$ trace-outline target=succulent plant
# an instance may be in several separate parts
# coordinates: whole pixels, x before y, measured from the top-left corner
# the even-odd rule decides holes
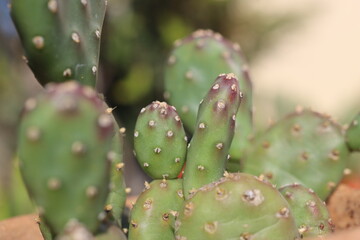
[[[97,227],[97,216],[103,209],[108,192],[109,178],[109,159],[112,138],[114,134],[114,128],[113,119],[105,111],[104,104],[97,96],[96,92],[90,87],[84,87],[72,81],[61,84],[52,84],[47,86],[46,91],[36,98],[31,98],[26,101],[20,127],[18,151],[21,172],[29,193],[38,207],[41,217],[55,235],[61,232],[71,219],[75,219],[91,231],[95,231]]]
[[[295,219],[298,229],[301,238],[312,237],[319,237],[324,236],[334,231],[334,226],[331,219],[325,203],[321,200],[313,190],[305,187],[299,184],[291,184],[279,188],[279,190],[283,195],[288,202],[290,206],[291,211]]]
[[[110,172],[110,189],[104,209],[108,218],[110,218],[117,226],[121,227],[122,213],[125,206],[126,196],[124,177],[124,173],[123,172],[124,168],[123,157],[123,143],[122,128],[118,128],[118,130],[113,138],[112,143],[112,150],[108,154],[108,158],[111,162]],[[115,124],[116,123],[114,118],[113,120]]]
[[[71,1],[49,0],[13,0],[11,6],[11,14],[25,50],[25,56],[28,63],[38,81],[43,85],[49,82],[62,82],[66,80],[77,80],[83,84],[95,87],[96,78],[98,70],[98,65],[100,42],[103,21],[105,16],[106,0],[85,0]]]
[[[243,102],[236,116],[236,125],[235,134],[230,151],[231,158],[229,165],[230,170],[235,171],[239,171],[239,161],[246,146],[247,140],[252,130],[252,87],[248,72],[248,68],[240,49],[239,45],[234,44],[227,40],[218,33],[215,33],[210,30],[199,30],[187,37],[175,42],[175,46],[169,58],[165,73],[165,92],[164,97],[179,110],[179,114],[187,129],[193,133],[198,126],[195,126],[199,103],[213,83],[213,81],[220,73],[232,72],[238,77],[239,85],[244,94]]]
[[[185,159],[187,139],[182,123],[174,107],[164,102],[155,101],[146,107],[141,109],[139,116],[136,123],[134,135],[134,146],[137,158],[142,168],[148,175],[154,179],[161,179],[166,178],[171,179],[176,178],[182,169]]]
[[[235,129],[236,114],[241,100],[241,94],[236,76],[232,73],[228,74],[220,74],[215,81],[209,91],[201,102],[198,113],[195,132],[189,144],[186,159],[186,164],[184,176],[184,193],[187,198],[190,192],[207,184],[217,180],[223,175],[228,157],[228,152],[231,144]]]
[[[299,183],[314,190],[322,200],[326,199],[341,179],[347,163],[348,155],[348,150],[345,141],[343,129],[327,116],[308,110],[302,110],[292,114],[277,123],[262,134],[256,137],[253,143],[247,152],[244,164],[244,172],[250,173],[258,176],[263,175],[268,178],[271,182],[279,186],[295,183]]]
[[[184,200],[184,197],[182,187],[182,179],[169,180],[163,179],[165,180],[155,180],[150,183],[151,184],[145,183],[145,190],[138,198],[131,212],[131,216],[129,232],[129,240],[150,240],[157,239],[161,240],[174,239],[174,217],[180,209]]]
[[[270,184],[248,174],[240,173],[231,173],[215,182],[211,183],[200,188],[195,192],[183,203],[183,207],[175,223],[175,228],[176,240],[187,240],[236,239],[247,240],[251,239],[262,240],[269,239],[290,240],[299,239],[297,228],[288,204],[276,188]]]
[[[360,114],[359,112],[355,118],[354,118],[346,132],[346,139],[349,149],[353,151],[360,151]]]

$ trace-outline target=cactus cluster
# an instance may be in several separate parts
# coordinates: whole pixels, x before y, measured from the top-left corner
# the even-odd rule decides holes
[[[210,30],[198,30],[191,34],[190,36],[175,42],[175,46],[168,59],[165,74],[165,90],[164,97],[179,110],[179,114],[183,121],[185,126],[189,131],[193,132],[197,129],[196,122],[198,109],[198,105],[201,99],[212,85],[214,80],[220,73],[231,72],[237,76],[239,85],[244,95],[244,98],[236,116],[236,121],[235,134],[232,145],[230,149],[230,160],[227,168],[231,171],[239,171],[239,162],[248,142],[248,138],[252,132],[252,85],[249,77],[248,68],[239,45],[230,42],[221,35]]]
[[[165,98],[172,106],[165,102],[155,101],[140,110],[134,129],[134,152],[141,167],[153,181],[145,184],[145,188],[131,208],[128,233],[129,240],[175,239],[180,240],[224,239],[263,240],[268,239],[293,240],[311,236],[323,236],[333,231],[333,225],[323,202],[342,178],[349,150],[359,150],[357,118],[346,132],[328,117],[309,110],[298,111],[280,121],[265,132],[258,134],[250,143],[249,136],[252,131],[252,89],[247,67],[239,47],[210,30],[200,30],[177,42],[169,57],[165,77]],[[13,0],[12,15],[24,46],[29,65],[42,85],[49,83],[39,96],[26,101],[19,133],[18,153],[22,175],[29,193],[38,208],[40,217],[38,223],[45,239],[103,239],[126,239],[125,232],[121,230],[126,193],[123,175],[123,134],[126,130],[118,126],[110,108],[93,88],[97,79],[99,42],[106,4],[105,0],[62,1],[58,0]],[[230,173],[226,170],[244,172]],[[35,12],[27,11],[31,7]]]

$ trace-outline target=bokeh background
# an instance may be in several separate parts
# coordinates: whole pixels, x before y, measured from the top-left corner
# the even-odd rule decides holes
[[[290,112],[299,105],[329,114],[342,124],[347,124],[359,110],[360,94],[360,24],[360,2],[356,0],[305,0],[299,1],[277,0],[133,0],[110,0],[103,31],[100,62],[100,72],[101,84],[97,87],[105,96],[110,106],[117,107],[114,111],[120,123],[131,132],[140,108],[155,100],[163,100],[163,66],[175,40],[184,37],[199,28],[211,29],[240,44],[249,63],[254,89],[254,117],[256,129],[261,129]],[[25,99],[38,93],[42,89],[22,59],[22,50],[15,30],[12,24],[8,8],[9,0],[0,0],[0,202],[0,220],[17,215],[32,212],[33,208],[28,198],[16,166],[16,138],[20,112]],[[133,195],[140,191],[145,177],[138,171],[138,167],[133,161],[131,147],[131,134],[127,134],[127,160],[126,179],[127,185],[133,188]],[[135,174],[139,174],[138,178],[129,178]]]

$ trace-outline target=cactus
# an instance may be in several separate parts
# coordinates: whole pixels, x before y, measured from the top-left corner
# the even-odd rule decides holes
[[[20,129],[18,150],[21,172],[29,193],[35,202],[44,221],[55,235],[62,231],[70,219],[75,219],[86,226],[90,231],[95,232],[97,225],[97,217],[104,205],[107,196],[109,180],[108,175],[109,165],[107,160],[113,134],[113,120],[105,111],[102,101],[98,98],[96,93],[89,87],[83,87],[73,81],[65,83],[48,85],[45,93],[36,98],[32,98],[26,101]]]
[[[328,117],[309,110],[304,110],[293,113],[273,126],[264,133],[256,138],[252,146],[246,154],[246,160],[244,164],[244,171],[256,175],[263,175],[276,185],[280,186],[295,183],[299,183],[314,190],[321,199],[326,199],[343,176],[343,170],[345,169],[348,156],[348,151],[345,142],[343,129]]]
[[[50,81],[58,82],[62,82],[66,80],[77,80],[83,84],[95,87],[96,78],[98,70],[98,65],[101,31],[105,13],[106,4],[106,0],[85,0],[71,1],[49,0],[13,0],[11,7],[11,14],[24,48],[27,61],[35,76],[43,86]]]
[[[329,213],[324,202],[320,199],[314,191],[303,186],[298,184],[291,184],[279,188],[279,190],[283,195],[288,202],[290,206],[291,211],[295,219],[298,229],[301,238],[312,237],[320,237],[330,233],[334,231],[334,226],[330,218]]]
[[[204,186],[199,189],[184,202],[183,208],[175,222],[175,232],[177,240],[181,240],[242,239],[242,240],[249,239],[263,240],[268,239],[291,240],[297,239],[298,235],[296,226],[287,202],[275,188],[271,184],[261,181],[255,177],[242,173],[227,174],[218,181]]]
[[[188,150],[186,158],[186,164],[184,176],[184,194],[187,197],[191,191],[211,182],[218,180],[224,173],[226,161],[228,157],[228,152],[234,134],[235,122],[235,118],[241,99],[241,94],[236,76],[233,74],[220,74],[199,106],[196,128],[192,139],[188,146]]]
[[[163,180],[155,180],[150,183],[151,184],[145,183],[145,190],[138,198],[131,212],[131,216],[129,232],[129,239],[138,240],[151,240],[156,239],[161,240],[174,239],[174,217],[180,209],[184,200],[182,188],[182,179],[170,180]]]
[[[113,139],[112,146],[112,151],[109,152],[108,157],[111,162],[111,170],[110,187],[110,191],[108,195],[105,207],[105,211],[108,218],[115,222],[115,224],[121,227],[121,218],[126,199],[125,185],[123,173],[124,166],[123,159],[123,139],[122,133],[123,129],[119,129]],[[115,124],[116,123],[114,118],[113,120]]]
[[[167,103],[155,101],[146,107],[141,109],[139,116],[136,123],[134,135],[134,146],[137,158],[142,168],[148,175],[154,179],[158,179],[167,178],[172,179],[177,177],[181,170],[185,161],[187,139],[179,116],[173,106],[169,106]]]
[[[354,118],[349,127],[346,133],[346,139],[348,146],[351,151],[360,151],[360,113],[358,113],[358,115]]]
[[[179,114],[187,129],[194,133],[198,107],[201,97],[204,96],[213,83],[213,81],[220,73],[227,72],[233,72],[238,78],[240,87],[244,94],[244,99],[236,117],[236,127],[235,134],[230,151],[231,157],[228,168],[233,171],[239,171],[239,160],[247,144],[248,138],[252,131],[252,87],[248,72],[248,68],[240,49],[239,45],[231,43],[222,37],[219,33],[215,33],[210,30],[198,30],[188,37],[184,39],[175,42],[175,46],[168,60],[168,64],[165,73],[165,87],[166,91],[164,97],[179,110]]]

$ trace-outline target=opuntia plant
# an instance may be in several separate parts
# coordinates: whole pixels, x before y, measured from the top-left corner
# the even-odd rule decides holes
[[[25,59],[28,63],[38,81],[43,85],[49,82],[62,82],[66,80],[76,80],[86,85],[95,86],[99,66],[98,64],[101,32],[105,14],[107,0],[86,0],[70,1],[48,0],[13,0],[11,4],[11,14],[25,50]]]
[[[237,76],[239,87],[243,90],[244,98],[236,116],[236,120],[235,133],[230,150],[230,159],[227,168],[232,171],[237,171],[241,168],[239,164],[243,152],[247,145],[249,136],[252,132],[252,86],[248,71],[248,66],[241,51],[240,46],[225,39],[221,34],[208,30],[197,30],[188,37],[175,41],[175,46],[168,59],[164,78],[165,84],[165,90],[164,97],[179,110],[179,114],[182,119],[187,129],[193,133],[197,129],[196,120],[199,103],[213,83],[213,80],[221,73],[233,72]]]
[[[47,85],[46,92],[36,98],[31,98],[26,101],[20,130],[18,151],[21,171],[26,185],[31,196],[38,207],[40,214],[53,233],[60,233],[71,219],[76,219],[86,226],[90,231],[95,231],[97,227],[97,216],[102,211],[108,192],[109,179],[108,170],[110,165],[108,158],[112,156],[111,143],[114,132],[114,125],[112,117],[106,113],[103,103],[97,96],[96,92],[89,87],[83,87],[73,81],[59,85]]]
[[[244,165],[244,172],[256,175],[263,175],[279,187],[287,184],[298,183],[314,190],[321,199],[325,200],[334,189],[343,176],[343,172],[346,167],[348,156],[348,150],[345,142],[345,138],[343,128],[337,124],[327,116],[308,110],[299,110],[280,121],[271,127],[265,132],[256,137],[252,145],[246,151]]]

